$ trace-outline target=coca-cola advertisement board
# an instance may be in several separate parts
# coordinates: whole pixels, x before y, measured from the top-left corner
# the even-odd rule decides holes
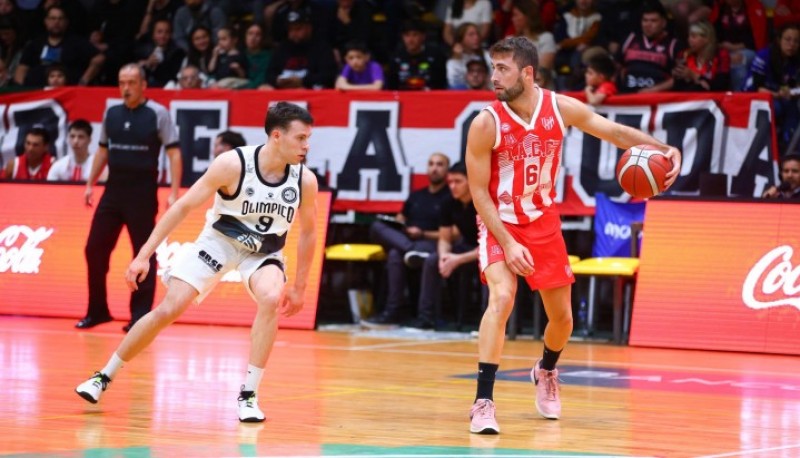
[[[800,354],[800,205],[770,201],[749,202],[673,200],[654,199],[647,205],[640,267],[633,310],[630,345],[793,354]]]
[[[83,205],[84,187],[79,185],[15,184],[0,184],[0,257],[0,314],[81,318],[86,312],[88,292],[86,263],[84,249],[94,209]],[[198,306],[191,306],[178,322],[221,324],[250,326],[255,313],[255,305],[245,290],[236,270],[227,274],[208,297]],[[313,329],[315,324],[318,296],[331,196],[330,192],[319,192],[317,205],[316,250],[306,287],[304,307],[299,314],[289,318],[281,317],[280,326],[284,328]],[[109,306],[114,317],[121,320],[129,320],[129,291],[124,281],[124,272],[133,255],[127,232],[123,230],[111,259],[110,271],[107,278]],[[166,269],[182,244],[194,241],[205,222],[205,210],[211,206],[207,205],[192,212],[156,251],[159,273]],[[297,233],[290,231],[284,250],[290,282],[294,274]],[[159,196],[162,213],[169,189],[161,188]],[[156,303],[162,298],[166,289],[159,280],[157,288]],[[102,186],[95,190],[96,201],[102,192]]]

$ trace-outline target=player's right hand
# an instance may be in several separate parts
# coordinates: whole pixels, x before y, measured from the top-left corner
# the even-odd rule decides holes
[[[91,207],[93,204],[93,191],[92,187],[88,186],[87,186],[85,190],[84,197],[86,206]]]
[[[504,248],[505,259],[508,266],[513,273],[525,277],[531,275],[534,271],[534,264],[532,256],[526,247],[516,242],[513,242]]]
[[[149,260],[140,260],[136,257],[130,264],[126,272],[125,277],[126,282],[130,290],[134,291],[138,290],[138,283],[143,282],[149,272],[150,266]]]

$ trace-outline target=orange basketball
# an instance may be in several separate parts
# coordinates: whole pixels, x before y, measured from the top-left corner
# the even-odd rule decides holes
[[[666,190],[666,173],[672,169],[672,163],[663,152],[651,145],[637,145],[626,150],[620,158],[616,168],[617,178],[624,191],[636,198],[646,198],[654,196]]]

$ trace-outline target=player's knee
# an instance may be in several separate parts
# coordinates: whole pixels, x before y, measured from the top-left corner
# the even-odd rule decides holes
[[[552,316],[548,316],[548,320],[552,325],[562,329],[571,331],[573,327],[573,318],[571,313],[557,313]]]
[[[151,312],[154,321],[158,324],[164,326],[171,324],[181,315],[183,309],[177,306],[177,304],[165,300]]]
[[[259,307],[265,306],[268,307],[277,307],[281,297],[282,285],[281,286],[265,287],[258,287],[254,288],[253,292]]]
[[[509,308],[513,302],[515,292],[508,289],[503,289],[499,290],[491,291],[490,298],[490,302],[496,307]]]

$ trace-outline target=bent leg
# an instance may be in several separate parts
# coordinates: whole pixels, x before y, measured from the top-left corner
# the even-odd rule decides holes
[[[149,345],[162,330],[177,319],[198,296],[198,291],[189,284],[182,280],[173,277],[169,283],[166,295],[160,304],[137,321],[127,334],[118,348],[116,353],[122,361],[128,362]]]
[[[570,337],[573,329],[573,321],[571,303],[571,285],[566,285],[560,287],[540,290],[543,303],[548,320],[544,333],[543,342],[548,349],[559,352],[564,348]]]
[[[479,361],[486,363],[499,364],[504,344],[506,324],[512,309],[517,287],[517,279],[504,262],[496,262],[485,268],[484,273],[489,289],[489,299],[487,308],[483,315],[479,329]]]

